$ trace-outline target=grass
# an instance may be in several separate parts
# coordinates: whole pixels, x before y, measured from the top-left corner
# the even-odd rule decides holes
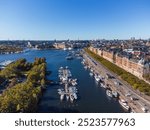
[[[142,92],[147,95],[150,96],[150,85],[143,80],[141,80],[137,77],[121,68],[107,60],[100,56],[94,53],[88,49],[86,47],[85,51],[92,57],[97,61],[99,62],[111,71],[115,73],[116,74],[122,78],[120,79],[122,79],[128,83],[135,89],[140,90],[138,91]]]

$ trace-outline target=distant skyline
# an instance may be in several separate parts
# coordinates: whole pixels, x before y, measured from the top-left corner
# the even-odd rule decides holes
[[[81,39],[79,40],[105,39],[128,39],[132,37],[146,39],[150,38],[150,0],[0,0],[0,40],[53,40],[55,39],[60,40],[64,40],[69,39],[74,40]]]

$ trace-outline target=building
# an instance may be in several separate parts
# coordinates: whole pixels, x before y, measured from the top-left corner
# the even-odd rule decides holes
[[[150,66],[149,64],[144,62],[144,59],[137,60],[135,59],[129,58],[128,56],[120,55],[117,53],[112,52],[114,51],[103,50],[99,48],[90,47],[89,49],[96,54],[113,63],[121,68],[134,75],[140,78],[141,79],[143,79],[143,76],[150,73]]]
[[[62,49],[66,48],[66,46],[64,42],[60,43],[55,43],[54,46],[56,49]]]

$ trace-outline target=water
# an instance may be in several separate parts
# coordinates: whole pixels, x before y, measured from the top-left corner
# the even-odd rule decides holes
[[[38,106],[38,111],[36,112],[42,112],[40,113],[47,112],[52,112],[56,113],[61,112],[81,112],[86,113],[84,112],[91,113],[105,113],[109,112],[110,113],[114,112],[119,113],[124,111],[120,105],[119,105],[118,101],[114,99],[107,96],[105,90],[99,86],[100,85],[96,83],[94,78],[89,75],[89,71],[84,69],[84,68],[79,59],[70,60],[70,61],[65,59],[67,52],[62,50],[34,50],[25,53],[15,54],[4,55],[0,55],[0,62],[4,60],[15,60],[21,58],[25,58],[29,61],[31,62],[33,61],[35,57],[46,57],[47,64],[48,70],[52,70],[52,74],[47,78],[57,81],[58,81],[58,71],[59,67],[64,66],[68,66],[70,69],[72,73],[73,77],[78,79],[78,85],[77,87],[79,92],[78,93],[78,100],[73,103],[72,103],[65,101],[60,102],[60,98],[57,92],[57,89],[61,87],[59,85],[49,86],[43,94],[43,95]]]

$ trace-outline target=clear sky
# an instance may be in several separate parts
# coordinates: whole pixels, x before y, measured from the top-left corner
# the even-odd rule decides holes
[[[150,0],[0,0],[0,39],[8,39],[13,40],[18,39],[23,40],[42,40],[65,39],[103,39],[101,38],[110,39],[126,39],[131,37],[142,38],[150,38]]]

